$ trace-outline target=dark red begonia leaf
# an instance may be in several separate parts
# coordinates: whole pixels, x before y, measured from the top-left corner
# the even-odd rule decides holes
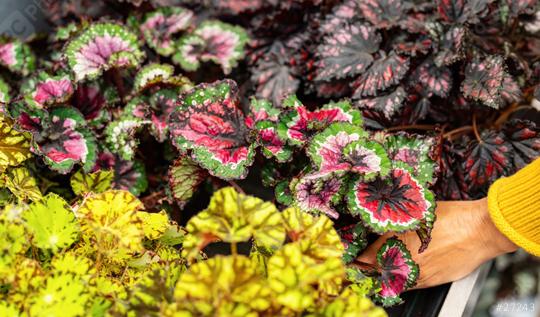
[[[367,109],[376,111],[384,116],[388,120],[392,119],[395,114],[399,112],[407,96],[405,91],[402,86],[398,86],[395,90],[385,94],[380,95],[376,97],[372,98],[361,99],[356,102],[355,105],[362,109]]]
[[[487,186],[505,174],[511,163],[508,157],[509,153],[512,149],[501,133],[490,130],[484,130],[480,136],[482,141],[474,140],[470,141],[467,147],[465,154],[466,160],[462,163],[465,170],[465,180],[471,190],[478,190],[483,191],[487,190]]]
[[[389,28],[394,26],[398,23],[402,16],[403,12],[403,5],[401,0],[359,0],[360,11],[363,16],[371,23],[378,28]]]
[[[390,231],[400,232],[417,229],[424,220],[434,212],[435,203],[433,194],[423,185],[413,177],[407,169],[401,168],[394,168],[387,179],[378,178],[371,182],[367,183],[358,178],[352,184],[348,193],[348,200],[349,212],[354,215],[359,215],[365,224],[373,231],[380,234]]]
[[[540,128],[534,123],[530,121],[520,120],[515,119],[508,122],[504,125],[502,130],[508,143],[511,147],[510,154],[509,156],[515,171],[520,169],[536,158],[540,157]]]
[[[441,38],[438,44],[438,52],[435,56],[434,61],[437,66],[449,65],[463,58],[464,44],[467,31],[465,27],[460,25],[455,25],[450,28]]]
[[[422,87],[424,91],[426,91],[431,94],[436,95],[440,97],[447,97],[450,90],[452,86],[452,74],[449,68],[444,66],[440,67],[436,66],[432,61],[426,61],[417,68],[413,74],[413,81]]]
[[[516,82],[512,76],[505,72],[505,77],[504,77],[500,93],[503,100],[508,104],[522,101],[523,97],[523,94],[521,89],[517,82]]]
[[[190,151],[192,158],[213,175],[225,179],[237,179],[247,177],[247,168],[253,163],[254,155],[254,145],[247,142],[248,132],[244,115],[238,107],[238,89],[236,83],[231,80],[223,80],[208,84],[201,84],[180,97],[177,108],[171,114],[169,120],[169,127],[172,140],[177,149],[182,153]]]
[[[450,23],[457,23],[461,24],[466,23],[479,23],[478,17],[483,17],[487,12],[488,4],[494,0],[438,0],[437,3],[438,12],[443,21]]]
[[[365,96],[373,96],[391,86],[400,82],[407,72],[409,68],[409,58],[400,56],[392,52],[387,56],[376,60],[366,72],[358,78],[353,85],[356,89],[354,93],[355,98],[359,98]]]
[[[414,57],[419,55],[423,55],[428,53],[432,46],[432,40],[428,38],[421,38],[416,41],[410,42],[399,42],[394,44],[393,48],[397,53],[405,55]]]
[[[486,105],[496,109],[500,107],[501,99],[500,92],[505,77],[504,62],[503,58],[500,56],[489,56],[481,60],[477,58],[468,64],[465,71],[465,79],[462,84],[461,88],[464,96],[474,100],[480,101]]]
[[[86,120],[91,120],[95,119],[99,116],[102,109],[106,103],[106,99],[101,92],[99,86],[85,83],[86,84],[80,84],[75,91],[72,101],[73,106],[79,110],[84,116]]]
[[[281,42],[275,41],[271,48],[257,63],[253,69],[251,80],[256,84],[256,93],[258,97],[270,100],[275,104],[278,104],[288,95],[296,92],[300,82],[297,78],[294,70],[289,63],[291,57]]]
[[[395,237],[392,237],[383,244],[377,253],[377,261],[380,271],[380,277],[381,289],[379,293],[374,296],[385,306],[391,306],[403,302],[399,295],[415,285],[419,274],[419,266],[413,261],[410,253],[403,242]]]
[[[377,32],[375,28],[361,24],[346,25],[325,37],[322,44],[318,47],[317,52],[318,61],[317,64],[318,71],[315,80],[320,80],[327,81],[333,79],[339,79],[360,74],[366,70],[371,64],[373,60],[372,54],[377,51],[382,38]]]
[[[354,19],[359,11],[359,1],[355,0],[344,0],[341,4],[337,5],[333,8],[332,13],[326,16],[324,21],[321,24],[320,29],[326,34],[330,34],[334,32],[347,24]]]

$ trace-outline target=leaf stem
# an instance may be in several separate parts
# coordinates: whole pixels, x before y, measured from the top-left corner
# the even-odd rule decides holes
[[[443,138],[446,138],[451,139],[452,136],[456,134],[459,134],[464,132],[468,132],[473,130],[473,126],[471,125],[466,125],[468,126],[463,126],[452,130],[447,132],[448,133],[443,134]]]
[[[238,192],[245,195],[245,193],[243,189],[234,181],[233,180],[229,180],[228,183],[231,186]]]
[[[483,141],[478,131],[477,123],[476,118],[476,111],[475,113],[474,111],[472,120],[473,122],[473,129],[475,136],[479,143],[483,143]]]
[[[499,127],[505,122],[512,113],[520,109],[522,109],[528,107],[528,106],[521,107],[516,103],[512,103],[506,110],[502,112],[500,116],[497,118],[494,124],[494,126],[498,128]]]
[[[413,125],[404,125],[393,127],[391,127],[384,130],[387,132],[389,132],[403,130],[434,130],[437,126],[437,125],[417,124]]]
[[[231,242],[230,245],[231,250],[231,254],[234,256],[237,256],[238,252],[237,250],[237,246],[236,242]]]

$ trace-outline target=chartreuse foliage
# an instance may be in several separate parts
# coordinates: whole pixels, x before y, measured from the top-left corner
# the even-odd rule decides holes
[[[10,315],[80,316],[90,312],[94,316],[124,315],[175,316],[295,316],[302,313],[311,316],[387,316],[383,309],[374,305],[367,297],[379,289],[378,283],[371,278],[348,274],[341,259],[343,250],[340,238],[327,216],[314,217],[293,207],[281,212],[271,203],[238,193],[232,188],[222,188],[215,193],[208,207],[189,221],[185,232],[167,217],[166,212],[146,213],[140,201],[127,191],[107,190],[101,193],[90,193],[73,207],[57,194],[48,194],[38,203],[6,206],[0,213],[0,283],[2,287],[0,312]],[[231,255],[203,256],[204,247],[215,241],[230,243]],[[237,243],[253,243],[250,255],[237,254]]]
[[[0,221],[0,315],[124,315],[327,316],[384,314],[363,295],[372,295],[386,306],[399,302],[399,293],[413,286],[418,273],[402,243],[392,239],[380,251],[377,266],[368,272],[345,270],[340,260],[357,267],[356,258],[376,234],[415,230],[422,242],[419,252],[427,248],[435,219],[435,190],[438,199],[471,199],[483,197],[492,181],[514,173],[540,155],[540,129],[533,122],[517,119],[540,100],[537,0],[446,0],[434,1],[370,0],[316,1],[202,1],[142,0],[98,0],[79,5],[46,5],[44,10],[58,30],[24,40],[0,37],[0,208],[4,208]],[[260,169],[264,186],[271,186],[279,206],[226,189],[218,190],[207,209],[199,204],[224,185],[249,176],[250,191]],[[167,219],[169,214],[186,222],[188,234],[184,241],[184,230]],[[222,247],[231,246],[231,254],[207,258],[209,254],[224,253]],[[408,135],[397,130],[423,132]],[[191,218],[193,209],[205,209]]]

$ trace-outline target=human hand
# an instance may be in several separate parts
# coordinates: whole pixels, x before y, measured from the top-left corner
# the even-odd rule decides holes
[[[391,232],[382,236],[356,259],[359,261],[371,264],[376,264],[376,252],[389,237],[396,236],[404,242],[411,253],[413,259],[420,266],[420,273],[416,288],[426,288],[457,280],[463,278],[483,263],[501,254],[514,251],[518,248],[496,228],[489,215],[487,203],[487,198],[474,201],[438,201],[436,212],[437,218],[432,233],[432,239],[427,249],[419,254],[420,241],[415,232],[410,232],[399,234]]]

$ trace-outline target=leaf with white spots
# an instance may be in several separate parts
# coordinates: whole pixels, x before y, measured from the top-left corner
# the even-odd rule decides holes
[[[177,107],[170,115],[169,124],[170,134],[174,145],[182,152],[191,151],[192,158],[213,175],[225,179],[233,179],[244,178],[247,174],[247,168],[253,163],[254,155],[254,146],[247,141],[248,133],[244,115],[238,107],[238,90],[235,82],[231,80],[224,80],[209,84],[202,84],[197,86],[189,92],[181,96]]]
[[[100,76],[103,72],[116,67],[131,67],[138,66],[142,61],[145,55],[138,45],[138,40],[136,35],[127,28],[121,25],[112,23],[95,23],[86,29],[66,46],[64,53],[70,68],[74,75],[76,82],[87,79],[95,79]]]

